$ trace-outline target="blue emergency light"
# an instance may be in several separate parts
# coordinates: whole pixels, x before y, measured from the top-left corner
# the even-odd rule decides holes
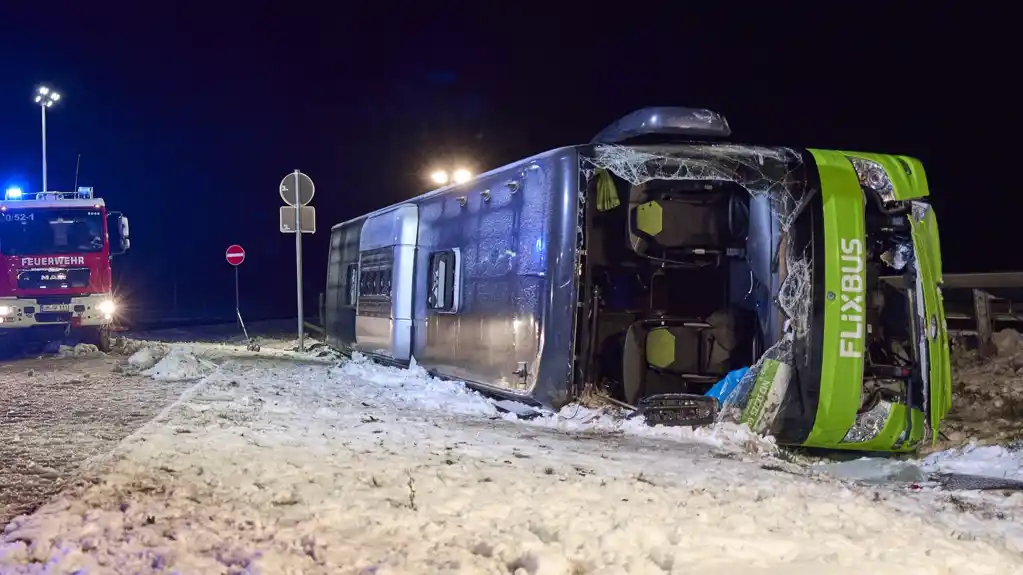
[[[5,195],[5,200],[21,200],[23,193],[20,187],[11,187],[6,190]]]

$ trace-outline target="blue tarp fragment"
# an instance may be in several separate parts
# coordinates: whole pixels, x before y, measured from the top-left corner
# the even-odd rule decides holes
[[[719,406],[724,404],[726,399],[734,392],[742,379],[749,370],[749,367],[742,367],[742,368],[732,371],[705,393],[705,396],[714,397],[717,401]]]

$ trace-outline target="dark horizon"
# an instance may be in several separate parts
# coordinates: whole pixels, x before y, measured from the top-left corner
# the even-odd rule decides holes
[[[707,7],[666,10],[631,27],[581,11],[533,13],[521,7],[500,15],[493,8],[462,12],[394,15],[337,13],[321,5],[290,3],[287,11],[204,6],[199,10],[118,3],[117,10],[57,2],[48,13],[8,7],[8,21],[18,24],[3,38],[6,81],[0,101],[2,184],[39,189],[41,166],[39,111],[30,101],[36,85],[49,84],[65,97],[48,115],[49,188],[72,189],[77,155],[81,154],[80,185],[92,185],[109,207],[131,217],[133,249],[112,264],[125,304],[169,312],[175,298],[182,313],[233,314],[233,271],[223,258],[228,244],[241,244],[248,253],[241,270],[243,313],[253,318],[289,315],[295,307],[294,237],[278,233],[278,181],[291,170],[302,169],[316,181],[317,234],[304,240],[307,313],[314,313],[317,293],[323,291],[329,227],[341,221],[427,191],[430,168],[462,160],[479,173],[558,146],[583,143],[604,126],[634,109],[654,105],[706,107],[728,116],[735,141],[909,154],[924,161],[941,228],[946,272],[1023,270],[1023,256],[1003,249],[1015,239],[1018,202],[994,166],[1012,165],[1007,153],[979,145],[1003,139],[993,81],[986,71],[954,64],[995,59],[997,36],[969,32],[969,15],[930,17],[886,5],[883,19],[784,14],[782,9],[715,14]]]

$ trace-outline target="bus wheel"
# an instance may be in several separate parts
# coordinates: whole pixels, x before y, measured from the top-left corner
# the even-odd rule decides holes
[[[82,342],[94,345],[103,353],[109,353],[112,348],[112,341],[110,329],[106,327],[90,327],[86,328],[81,328]]]

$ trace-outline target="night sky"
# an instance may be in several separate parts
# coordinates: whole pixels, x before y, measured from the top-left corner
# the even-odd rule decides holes
[[[249,255],[241,270],[244,313],[251,317],[287,316],[294,308],[294,238],[278,233],[278,181],[291,170],[301,168],[315,180],[319,232],[305,241],[308,310],[324,285],[328,230],[333,224],[428,190],[427,173],[445,161],[463,160],[479,172],[561,145],[583,143],[618,116],[647,105],[683,105],[711,108],[728,116],[736,141],[902,153],[923,159],[941,224],[946,272],[1023,269],[1023,257],[1010,246],[1020,235],[1018,155],[1003,146],[1020,128],[1007,90],[1019,65],[1006,62],[1016,42],[996,32],[1000,16],[945,12],[939,15],[903,13],[887,4],[836,4],[817,14],[772,3],[753,13],[740,3],[712,10],[679,7],[689,3],[627,4],[511,3],[444,9],[412,3],[374,3],[373,9],[331,2],[246,3],[202,2],[5,3],[2,9],[0,120],[0,181],[37,191],[41,184],[40,117],[30,98],[40,82],[59,90],[65,98],[48,115],[50,189],[73,189],[77,154],[81,154],[80,185],[92,185],[111,210],[121,210],[132,219],[132,252],[113,261],[121,296],[129,305],[170,314],[176,289],[177,314],[232,314],[234,277],[222,254],[229,243],[243,244]]]

